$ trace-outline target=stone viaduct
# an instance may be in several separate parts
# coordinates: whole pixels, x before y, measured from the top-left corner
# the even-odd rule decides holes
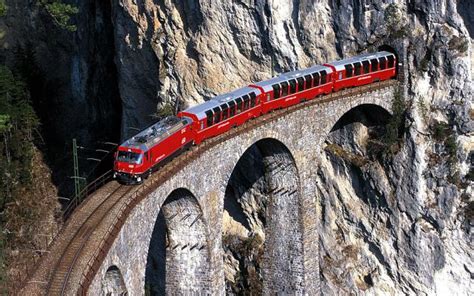
[[[319,220],[316,200],[325,197],[316,195],[315,184],[315,165],[318,161],[326,137],[343,115],[356,109],[368,108],[373,112],[390,112],[394,92],[397,85],[393,82],[376,89],[368,89],[363,93],[346,95],[333,100],[307,105],[216,145],[205,152],[159,186],[155,188],[131,210],[100,264],[88,288],[88,295],[116,295],[126,290],[130,296],[145,294],[145,279],[154,283],[152,287],[146,287],[158,293],[189,295],[193,294],[221,295],[225,293],[224,272],[223,232],[225,211],[238,216],[226,208],[226,198],[243,198],[231,189],[236,168],[243,162],[262,166],[264,170],[264,221],[265,242],[262,267],[264,295],[285,294],[312,294],[319,289],[318,234],[315,229]],[[257,149],[263,158],[256,160],[248,159],[252,149]],[[70,283],[70,289],[77,289],[77,285]]]
[[[398,81],[388,81],[355,89],[342,91],[283,110],[273,112],[228,132],[224,141],[217,141],[186,160],[185,165],[170,171],[166,178],[159,179],[167,170],[167,165],[140,186],[120,186],[115,182],[108,182],[80,205],[69,219],[30,279],[21,294],[26,295],[82,295],[142,295],[146,294],[157,295],[225,295],[225,252],[223,246],[228,239],[228,224],[237,224],[245,233],[251,224],[261,231],[248,236],[260,239],[250,242],[262,245],[260,270],[262,277],[262,293],[266,295],[283,294],[312,295],[319,292],[319,258],[317,224],[321,220],[317,200],[325,198],[316,194],[317,166],[328,134],[360,111],[376,120],[389,115],[396,90],[400,87]],[[185,158],[200,146],[178,158]]]

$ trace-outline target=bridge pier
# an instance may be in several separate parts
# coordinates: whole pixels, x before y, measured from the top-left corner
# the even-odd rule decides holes
[[[281,143],[285,149],[275,150],[274,144],[261,147],[262,155],[273,156],[263,161],[266,166],[263,183],[269,186],[261,188],[269,191],[265,222],[271,228],[265,229],[264,262],[262,269],[264,293],[282,292],[287,288],[292,289],[286,293],[313,295],[319,291],[319,278],[318,225],[322,213],[317,201],[325,197],[316,195],[315,177],[318,173],[316,167],[324,141],[336,122],[351,109],[364,104],[373,104],[390,111],[395,86],[387,85],[380,89],[369,89],[364,93],[347,94],[339,97],[282,114],[273,120],[268,120],[256,128],[247,127],[230,139],[219,143],[207,149],[148,193],[131,211],[107,252],[89,288],[89,295],[100,294],[108,267],[115,265],[120,269],[128,292],[134,295],[144,294],[149,252],[157,219],[161,212],[166,223],[159,227],[169,228],[168,241],[171,248],[185,248],[179,253],[169,253],[177,262],[166,262],[165,268],[176,270],[176,278],[165,278],[165,291],[170,294],[187,291],[198,291],[203,294],[220,295],[225,293],[225,271],[223,243],[223,235],[226,217],[225,210],[226,195],[231,194],[227,187],[237,164],[248,148],[264,139],[271,139],[272,143]],[[207,257],[202,255],[195,257],[190,253],[206,242],[208,250]],[[190,194],[166,201],[179,188],[185,188]],[[198,208],[202,214],[191,234],[181,225],[191,225],[199,213]],[[184,266],[185,258],[189,258],[192,266]],[[173,220],[187,223],[172,225]],[[259,222],[248,220],[249,224]]]

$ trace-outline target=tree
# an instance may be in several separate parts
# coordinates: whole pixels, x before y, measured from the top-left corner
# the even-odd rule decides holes
[[[5,16],[7,12],[8,8],[5,2],[5,0],[0,0],[0,17]]]
[[[71,17],[75,15],[79,12],[79,9],[75,6],[68,4],[63,3],[58,0],[39,0],[39,4],[45,9],[52,18],[57,25],[62,28],[72,32],[75,32],[77,29],[76,25],[71,24]]]
[[[24,188],[28,187],[32,180],[33,139],[32,132],[39,124],[38,120],[29,101],[29,93],[23,80],[16,76],[5,66],[0,66],[0,211],[2,214],[0,221],[0,287],[5,286],[6,278],[6,263],[4,251],[11,239],[11,234],[4,230],[13,217],[15,219],[21,217],[28,219],[32,219],[31,211],[26,209],[12,216],[7,214],[7,209],[24,195]],[[5,290],[0,290],[0,294],[6,294]]]

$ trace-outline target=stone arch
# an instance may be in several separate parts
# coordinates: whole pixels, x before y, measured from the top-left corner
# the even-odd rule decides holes
[[[107,270],[104,278],[102,282],[102,295],[107,296],[124,296],[128,295],[125,283],[122,274],[119,269],[116,265],[111,265]]]
[[[376,104],[360,104],[348,110],[335,122],[327,136],[323,141],[321,157],[316,165],[318,174],[314,180],[321,215],[318,221],[320,252],[320,277],[322,290],[334,294],[349,294],[373,287],[379,271],[377,267],[380,262],[372,257],[375,252],[380,250],[380,246],[373,242],[372,228],[366,227],[365,221],[376,221],[382,226],[383,230],[390,229],[392,222],[389,217],[390,208],[389,204],[393,202],[392,191],[383,171],[383,167],[377,155],[383,144],[382,136],[392,116],[387,103],[380,102],[383,106]]]
[[[370,126],[381,125],[386,124],[391,117],[391,113],[383,107],[379,105],[371,104],[361,104],[349,110],[341,116],[335,124],[331,127],[331,132],[338,130],[346,126],[357,122],[365,125],[366,126]]]
[[[297,294],[303,292],[303,256],[302,231],[300,213],[300,185],[299,174],[293,156],[287,147],[279,141],[271,138],[265,138],[255,143],[244,152],[237,163],[229,179],[226,189],[224,203],[223,232],[222,246],[224,250],[224,255],[226,294],[238,294],[244,291],[253,294]]]
[[[175,190],[168,196],[160,210],[155,224],[150,243],[145,274],[145,293],[149,295],[180,294],[186,295],[209,291],[210,275],[208,233],[206,224],[203,218],[202,210],[197,200],[189,190],[181,188]]]

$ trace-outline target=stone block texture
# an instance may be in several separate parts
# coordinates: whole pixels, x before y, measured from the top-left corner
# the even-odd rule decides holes
[[[130,295],[139,295],[152,291],[158,294],[181,295],[201,294],[206,295],[221,295],[249,285],[266,295],[281,294],[314,295],[320,288],[319,258],[317,224],[319,212],[317,200],[322,199],[317,190],[317,165],[322,151],[321,147],[333,127],[340,118],[355,107],[368,104],[390,111],[395,87],[391,86],[383,89],[319,104],[295,111],[280,118],[221,143],[207,151],[157,188],[132,210],[96,275],[89,289],[89,295],[103,295],[111,289],[106,275],[109,268],[114,265],[123,277],[124,286]],[[247,251],[247,258],[235,253],[235,239],[240,239]],[[253,277],[256,282],[245,282],[241,277]]]

